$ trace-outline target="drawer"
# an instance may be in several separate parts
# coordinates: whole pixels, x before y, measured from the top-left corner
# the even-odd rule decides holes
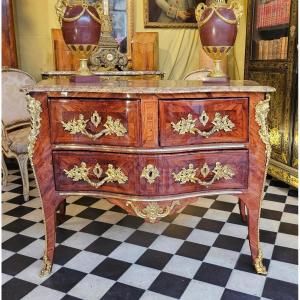
[[[212,190],[245,189],[248,185],[248,150],[241,150],[231,151],[213,151],[199,152],[191,154],[186,154],[168,155],[165,160],[164,165],[164,194],[178,194]]]
[[[84,99],[80,100],[68,99],[50,99],[50,113],[51,139],[52,143],[73,144],[115,145],[122,146],[140,146],[140,123],[139,119],[140,101],[136,100],[95,100]]]
[[[94,152],[89,153],[81,151],[53,151],[53,161],[56,190],[61,191],[101,191],[128,194],[138,194],[138,186],[136,185],[138,173],[136,171],[138,164],[135,155],[121,154],[114,154]]]
[[[248,98],[235,98],[223,99],[184,100],[160,100],[160,140],[161,146],[168,146],[191,145],[205,143],[223,143],[244,142],[248,142]]]
[[[207,151],[182,154],[145,155],[123,154],[113,154],[97,152],[69,151],[53,151],[53,160],[56,188],[59,191],[102,191],[132,195],[155,196],[163,196],[211,190],[243,189],[247,188],[248,176],[248,150]]]

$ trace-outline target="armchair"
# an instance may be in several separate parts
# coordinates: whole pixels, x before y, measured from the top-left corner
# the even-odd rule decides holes
[[[35,79],[27,73],[17,69],[3,69],[2,72],[2,161],[3,183],[4,187],[7,183],[7,168],[5,163],[4,156],[10,158],[16,158],[20,169],[23,186],[23,195],[26,202],[29,198],[28,161],[28,155],[27,151],[28,143],[28,138],[30,131],[30,117],[27,111],[26,101],[24,92],[19,91],[21,87],[28,84],[35,84]]]

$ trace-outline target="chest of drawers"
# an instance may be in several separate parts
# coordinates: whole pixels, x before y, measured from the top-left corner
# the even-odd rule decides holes
[[[238,196],[242,218],[248,222],[250,248],[254,267],[259,274],[267,272],[262,263],[262,254],[259,247],[259,224],[260,206],[270,149],[266,120],[269,107],[269,94],[274,88],[260,86],[254,82],[247,81],[239,82],[232,81],[229,85],[215,86],[205,86],[199,81],[104,81],[96,85],[72,84],[64,79],[47,79],[31,87],[26,87],[29,109],[32,121],[29,151],[42,199],[46,232],[46,247],[42,275],[49,274],[52,266],[55,243],[56,212],[68,195],[90,195],[101,196],[124,209],[129,213],[143,218],[148,222],[154,223],[171,213],[177,212],[200,196],[216,194],[233,194]]]

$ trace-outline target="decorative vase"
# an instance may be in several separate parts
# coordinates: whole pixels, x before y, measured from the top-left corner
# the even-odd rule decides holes
[[[238,29],[238,25],[243,12],[242,6],[237,0],[233,0],[228,3],[224,0],[210,0],[212,1],[207,1],[208,5],[201,3],[198,5],[195,12],[202,46],[205,52],[214,62],[214,67],[208,76],[207,82],[227,82],[229,78],[224,73],[221,68],[221,62],[228,54],[233,47],[236,39]]]
[[[94,52],[98,50],[101,31],[101,22],[100,18],[101,12],[101,3],[90,4],[88,0],[58,0],[56,6],[56,10],[59,20],[64,40],[69,49],[80,59],[80,66],[75,76],[70,77],[70,81],[81,82],[90,82],[97,81],[99,78],[91,73],[88,67],[88,57]]]

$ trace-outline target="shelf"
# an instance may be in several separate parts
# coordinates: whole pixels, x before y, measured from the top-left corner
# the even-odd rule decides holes
[[[289,23],[285,23],[287,24],[284,24],[268,27],[257,28],[257,31],[262,32],[269,31],[267,32],[272,31],[284,30],[289,28]]]

